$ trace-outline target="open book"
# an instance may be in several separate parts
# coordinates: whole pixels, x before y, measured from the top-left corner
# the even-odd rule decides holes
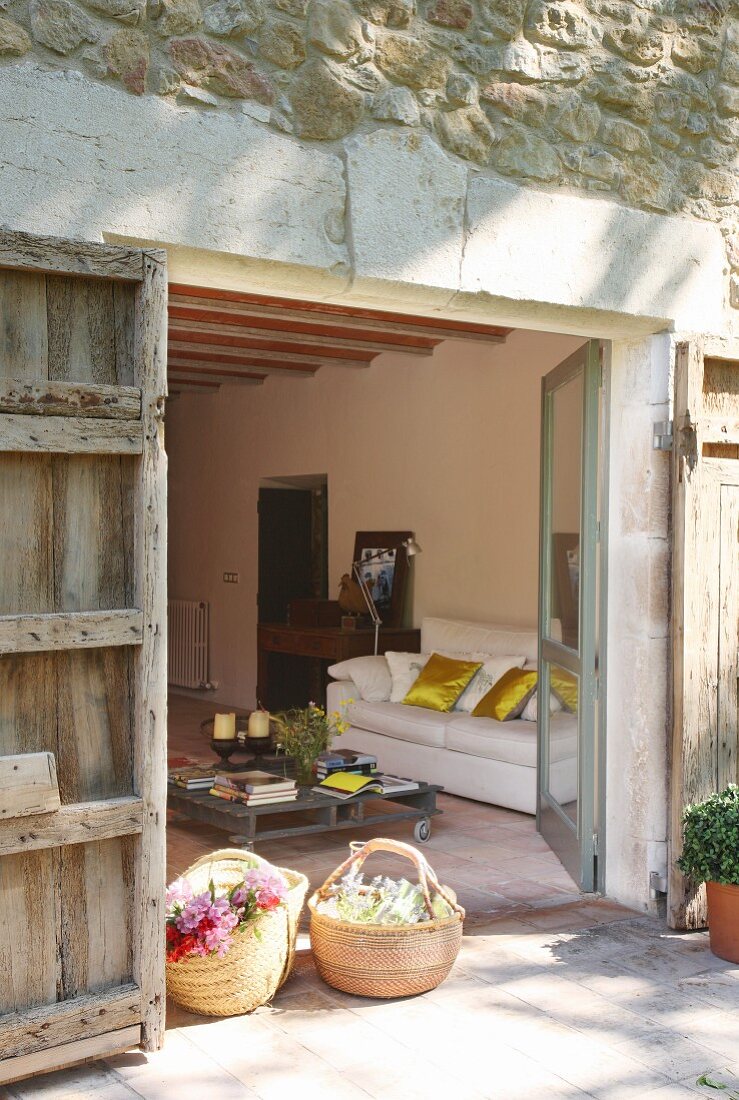
[[[370,776],[345,772],[338,772],[323,780],[319,785],[313,788],[315,792],[325,794],[343,800],[348,799],[360,793],[373,792],[390,796],[396,794],[417,790],[419,786],[418,782],[413,780],[385,774],[378,774]]]

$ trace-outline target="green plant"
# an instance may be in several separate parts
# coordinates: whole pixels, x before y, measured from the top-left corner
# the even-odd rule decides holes
[[[278,733],[277,740],[287,755],[295,758],[298,782],[306,784],[311,781],[313,765],[320,753],[328,749],[334,737],[344,732],[348,728],[348,724],[337,710],[328,715],[324,709],[312,703],[306,708],[294,708],[273,716]]]
[[[731,783],[723,792],[714,794],[700,803],[686,807],[683,816],[683,852],[676,864],[683,873],[698,882],[714,882],[722,884],[739,885],[739,786]]]

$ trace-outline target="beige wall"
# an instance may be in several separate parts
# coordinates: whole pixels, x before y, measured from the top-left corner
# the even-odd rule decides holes
[[[330,596],[336,597],[339,577],[349,568],[356,529],[413,529],[425,551],[413,562],[413,622],[428,614],[529,624],[536,621],[537,587],[540,377],[581,344],[580,338],[516,331],[500,346],[445,341],[430,359],[386,354],[365,370],[323,368],[312,381],[270,378],[260,387],[222,387],[214,396],[182,395],[167,408],[167,444],[170,460],[170,596],[211,602],[211,678],[220,684],[214,698],[237,705],[254,704],[256,672],[257,495],[260,478],[324,473],[328,475]],[[223,584],[223,571],[239,571],[240,585]]]

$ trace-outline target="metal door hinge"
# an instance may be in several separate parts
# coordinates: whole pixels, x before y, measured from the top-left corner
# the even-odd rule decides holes
[[[599,854],[599,836],[597,832],[594,832],[592,837],[593,845],[593,854],[596,858]]]
[[[673,446],[673,420],[656,421],[653,426],[653,450],[670,451]]]

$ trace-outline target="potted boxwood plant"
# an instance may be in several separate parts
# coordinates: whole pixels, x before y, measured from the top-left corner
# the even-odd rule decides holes
[[[730,962],[739,963],[739,786],[731,783],[723,792],[712,795],[704,801],[686,808],[683,815],[683,852],[677,863],[680,870],[696,882],[705,882],[707,889],[710,944],[712,953]]]

